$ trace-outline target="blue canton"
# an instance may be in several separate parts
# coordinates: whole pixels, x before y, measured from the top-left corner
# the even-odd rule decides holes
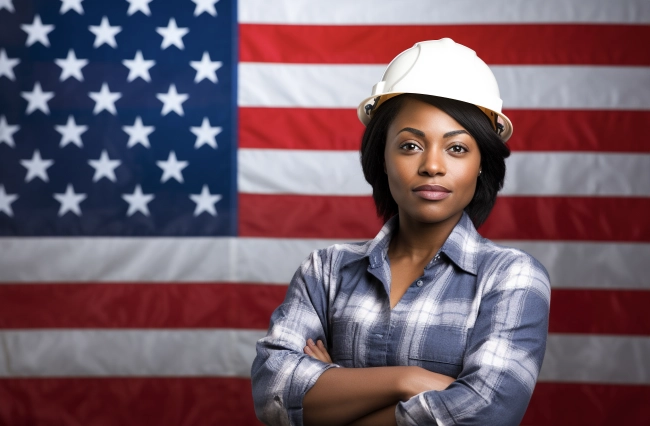
[[[236,128],[237,40],[236,2],[198,1],[82,1],[20,0],[0,6],[0,236],[237,236]]]

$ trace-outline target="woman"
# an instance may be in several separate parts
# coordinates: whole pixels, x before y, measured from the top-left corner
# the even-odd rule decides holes
[[[488,67],[469,49],[448,39],[418,43],[393,59],[371,96],[359,105],[359,117],[367,127],[362,140],[361,161],[366,180],[371,184],[378,213],[387,221],[375,239],[364,243],[335,245],[312,253],[293,276],[285,301],[273,314],[268,335],[258,342],[256,358],[252,368],[253,392],[257,416],[268,424],[353,425],[517,425],[523,417],[541,367],[547,338],[550,286],[544,266],[522,251],[497,245],[481,237],[475,228],[485,221],[502,186],[508,149],[505,143],[512,133],[512,123],[502,113],[497,83]]]

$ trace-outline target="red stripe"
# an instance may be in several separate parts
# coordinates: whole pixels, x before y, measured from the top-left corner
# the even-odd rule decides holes
[[[639,135],[650,132],[650,111],[507,110],[505,112],[515,125],[515,133],[508,143],[513,151],[581,151],[604,152],[650,152],[650,144],[640,142]],[[239,108],[239,145],[243,148],[297,149],[314,150],[358,150],[364,128],[359,121],[355,111],[350,109],[264,108]]]
[[[619,335],[650,335],[650,315],[648,315],[648,306],[650,306],[650,291],[643,290],[552,289],[549,332],[556,333],[602,334]]]
[[[307,63],[360,64],[387,64],[399,53],[419,41],[449,37],[457,42],[471,47],[487,64],[552,64],[591,65],[650,65],[650,26],[644,25],[550,24],[490,25],[397,25],[349,26],[240,24],[240,61],[246,62]]]
[[[53,379],[0,379],[0,424],[16,426],[50,425],[73,426],[86,425],[109,426],[131,426],[154,425],[158,426],[227,425],[238,426],[261,425],[254,413],[250,380],[237,378],[57,378]]]
[[[558,426],[589,425],[593,426],[618,425],[650,425],[650,386],[630,385],[574,384],[568,383],[546,383],[542,382],[537,384],[530,403],[521,425],[526,426]]]
[[[499,197],[487,221],[481,226],[480,231],[486,238],[502,240],[562,240],[650,242],[650,222],[648,218],[650,211],[650,198],[582,197]]]
[[[287,285],[211,284],[156,284],[150,283],[54,284],[0,284],[0,329],[54,329],[59,328],[90,329],[223,328],[267,330],[272,311],[283,302]],[[549,331],[553,333],[570,333],[650,336],[650,316],[646,313],[650,302],[650,290],[553,289]]]
[[[23,426],[54,424],[63,426],[92,425],[112,426],[170,425],[260,425],[254,414],[249,380],[230,378],[132,378],[82,379],[67,378],[63,379],[0,379],[0,424]],[[555,383],[541,383],[537,385],[521,425],[531,426],[600,425],[650,425],[650,386]]]
[[[58,283],[54,284],[0,284],[0,329],[51,328],[224,328],[267,329],[272,311],[283,301],[287,287],[282,285],[189,283],[177,284],[143,283],[73,284]]]
[[[650,208],[650,198],[560,197],[505,197],[499,197],[490,216],[480,229],[481,234],[488,238],[498,240],[574,240],[597,241],[650,241],[650,223],[647,219]],[[375,208],[371,197],[239,194],[239,228],[241,236],[307,238],[372,239],[381,227],[381,223],[376,217]]]

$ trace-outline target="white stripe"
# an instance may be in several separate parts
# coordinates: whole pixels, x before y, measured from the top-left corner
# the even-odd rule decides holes
[[[646,154],[593,153],[579,152],[560,153],[556,152],[524,153],[513,153],[506,161],[507,169],[502,195],[576,196],[621,196],[650,197],[650,155]]]
[[[255,343],[266,331],[217,329],[209,330],[166,330],[13,330],[0,332],[0,377],[172,377],[204,376],[231,377],[249,377],[251,364],[255,356]],[[650,353],[650,337],[615,337],[595,335],[556,335],[550,334],[540,380],[600,383],[623,383],[650,384],[650,371],[646,368]]]
[[[518,248],[530,254],[542,263],[549,272],[552,288],[608,289],[629,289],[650,290],[650,277],[648,266],[648,259],[650,259],[650,244],[634,243],[610,243],[564,242],[498,241],[502,245]]]
[[[360,163],[358,151],[340,151],[239,149],[238,154],[238,187],[240,193],[269,194],[338,195],[372,195],[372,188],[364,179]]]
[[[295,271],[311,251],[329,246],[340,241],[321,239],[221,238],[99,238],[0,238],[0,282],[10,283],[105,282],[170,282],[174,283],[193,282],[226,282],[288,284]],[[650,258],[650,244],[631,243],[539,242],[501,241],[504,245],[520,248],[537,258],[549,271],[552,286],[557,288],[650,289],[648,262]]]
[[[238,5],[238,19],[240,23],[320,24],[436,24],[483,23],[569,23],[573,22],[588,23],[650,23],[650,11],[649,2],[642,0],[547,0],[541,1],[519,0],[491,0],[488,5],[482,0],[431,0],[427,1],[415,0],[351,0],[239,0]]]
[[[547,344],[547,348],[539,380],[553,382],[603,383],[610,384],[650,384],[650,338],[646,337],[613,336],[595,335],[572,335],[550,334]]]
[[[85,377],[184,376],[207,376],[250,377],[250,370],[255,354],[255,342],[266,333],[259,330],[242,330],[215,329],[209,330],[43,330],[17,331],[9,330],[0,332],[0,377]]]
[[[650,67],[580,66],[491,66],[499,85],[504,109],[531,109],[538,108],[561,109],[589,109],[650,110]],[[296,107],[319,108],[356,108],[361,101],[370,95],[372,86],[380,80],[386,65],[346,65],[251,63],[239,63],[238,104],[243,107]]]
[[[507,160],[507,175],[502,195],[605,196],[625,196],[650,197],[650,154],[621,154],[546,152],[541,153],[515,152]],[[238,186],[241,193],[266,194],[339,195],[372,195],[372,188],[363,178],[358,151],[282,150],[240,149],[238,153]]]

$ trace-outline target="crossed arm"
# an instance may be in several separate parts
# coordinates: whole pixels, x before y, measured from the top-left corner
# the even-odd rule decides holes
[[[333,368],[324,372],[305,396],[303,402],[304,423],[311,426],[328,425],[352,425],[356,426],[373,425],[396,425],[395,408],[398,402],[407,400],[424,391],[445,389],[456,379],[417,367],[407,366],[358,368]],[[320,340],[315,343],[310,338],[304,349],[305,354],[326,363],[332,363],[331,357]]]

